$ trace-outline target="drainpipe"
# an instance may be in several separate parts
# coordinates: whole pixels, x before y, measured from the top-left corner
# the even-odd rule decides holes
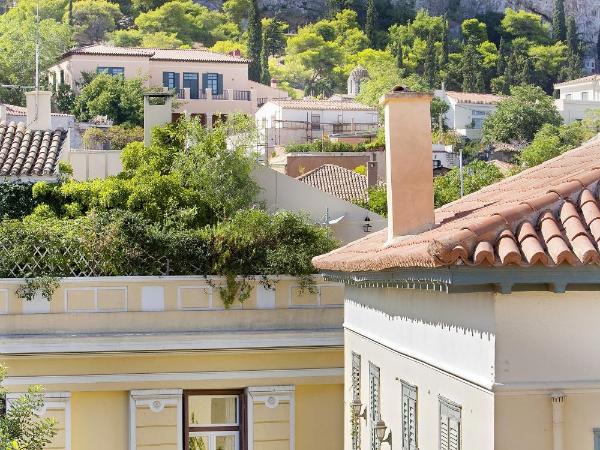
[[[553,424],[552,422],[553,438],[553,450],[564,450],[563,427],[563,419],[565,395],[561,392],[555,392],[551,394],[552,404],[552,416]]]

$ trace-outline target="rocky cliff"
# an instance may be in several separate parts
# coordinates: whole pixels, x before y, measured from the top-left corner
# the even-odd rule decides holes
[[[525,9],[539,14],[551,21],[553,5],[553,0],[415,0],[417,9],[424,8],[428,10],[433,14],[442,14],[452,8],[461,18],[472,17],[480,13],[491,11],[501,12],[508,7],[519,9]],[[301,24],[318,19],[327,12],[327,0],[259,0],[259,4],[268,15],[278,15],[294,25]],[[595,42],[600,28],[600,0],[565,0],[565,7],[567,14],[573,14],[576,18],[581,33],[584,39],[589,42]],[[218,7],[222,0],[197,0],[211,7]]]

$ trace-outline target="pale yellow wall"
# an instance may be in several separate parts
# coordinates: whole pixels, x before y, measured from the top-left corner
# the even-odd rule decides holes
[[[56,408],[48,408],[44,414],[40,417],[47,418],[51,418],[55,420],[55,424],[54,429],[56,433],[52,440],[45,448],[47,450],[65,450],[67,447],[67,411],[62,407],[58,407]]]
[[[550,396],[542,394],[520,396],[508,395],[497,395],[495,402],[495,425],[496,429],[495,442],[495,450],[552,450],[552,406]]]
[[[254,450],[280,450],[289,449],[291,437],[290,429],[291,410],[289,401],[280,401],[278,405],[274,408],[267,407],[264,403],[258,402],[254,403],[253,408],[253,425],[252,423],[254,438]]]
[[[594,450],[593,439],[593,428],[600,428],[600,387],[594,390],[578,392],[565,392],[564,415],[564,429],[565,449],[590,450]]]
[[[166,405],[162,411],[158,412],[154,412],[146,405],[138,405],[136,408],[136,450],[177,450],[178,440],[178,431],[177,424],[180,419],[178,416],[179,412],[176,405]]]
[[[343,421],[344,411],[344,389],[342,385],[318,385],[314,386],[296,386],[296,450],[314,450],[318,449],[329,450],[342,450],[344,443],[344,425]]]
[[[73,392],[71,399],[72,429],[72,450],[128,450],[128,430],[129,426],[128,417],[128,393],[124,390],[114,392]]]

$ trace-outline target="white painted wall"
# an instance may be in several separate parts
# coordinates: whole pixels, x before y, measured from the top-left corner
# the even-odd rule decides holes
[[[418,387],[417,400],[418,447],[422,449],[439,449],[439,395],[462,406],[462,450],[494,450],[494,396],[489,388],[493,377],[494,328],[493,323],[493,298],[491,294],[447,294],[395,289],[359,288],[347,286],[345,308],[345,419],[346,433],[345,450],[351,450],[350,404],[352,400],[351,387],[351,351],[361,355],[361,401],[363,405],[369,405],[369,360],[380,368],[382,418],[393,432],[394,448],[402,448],[401,380]],[[362,448],[369,449],[369,424],[360,419]],[[472,384],[469,379],[486,386]]]
[[[387,226],[386,219],[372,212],[329,194],[303,182],[264,166],[258,166],[254,171],[253,176],[262,189],[258,196],[260,201],[264,201],[269,211],[286,210],[306,213],[309,218],[316,223],[323,223],[328,209],[330,220],[344,217],[336,224],[330,225],[333,233],[336,238],[345,243],[367,236],[363,229],[365,217],[369,216],[372,232],[380,230]]]
[[[600,81],[595,80],[574,84],[560,84],[555,87],[560,90],[560,99],[569,100],[577,100],[600,101]],[[584,93],[588,95],[586,99]]]
[[[496,105],[464,103],[460,103],[443,91],[437,90],[434,95],[443,100],[448,104],[449,108],[445,115],[444,123],[448,127],[455,130],[460,134],[471,139],[477,139],[481,138],[481,129],[482,123],[485,118],[496,110]]]
[[[568,100],[566,99],[555,99],[555,105],[560,114],[563,119],[564,123],[568,124],[575,121],[584,119],[589,112],[600,108],[600,100],[596,101]]]

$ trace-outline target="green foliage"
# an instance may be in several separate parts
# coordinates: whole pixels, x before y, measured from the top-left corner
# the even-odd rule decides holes
[[[53,295],[60,284],[58,278],[50,276],[42,276],[37,278],[26,278],[23,283],[17,288],[16,293],[17,297],[26,301],[33,301],[37,293],[39,292],[42,298],[47,301],[51,301]]]
[[[75,95],[70,86],[66,84],[60,84],[56,89],[52,98],[54,102],[55,107],[58,112],[68,114],[72,112],[74,106],[75,100]]]
[[[496,166],[483,161],[475,161],[468,164],[464,167],[464,194],[467,195],[502,179],[503,175]],[[460,198],[460,174],[458,168],[454,168],[445,175],[434,178],[434,201],[436,208],[456,200]]]
[[[38,412],[44,405],[43,389],[39,386],[31,386],[27,393],[20,396],[14,401],[4,415],[0,415],[0,450],[43,450],[57,433],[55,420],[49,418],[41,419]],[[6,369],[0,365],[0,396],[4,397],[6,392],[1,386],[6,374]]]
[[[226,37],[222,28],[227,18],[220,12],[211,10],[190,0],[170,0],[156,8],[143,13],[136,17],[135,24],[142,34],[149,35],[160,32],[172,35],[185,44],[191,44],[198,41],[206,46],[212,46],[216,41]]]
[[[0,219],[13,218],[19,219],[31,213],[38,203],[32,196],[32,183],[0,183]]]
[[[252,7],[252,0],[226,0],[223,4],[223,11],[227,17],[241,27],[244,20],[249,20],[249,13]]]
[[[99,74],[88,84],[82,89],[75,101],[73,112],[78,120],[86,121],[98,116],[106,116],[113,120],[116,125],[122,124],[132,126],[141,126],[143,122],[143,99],[144,87],[141,79],[126,79],[121,76],[113,76],[106,74]]]
[[[505,11],[505,15],[501,22],[502,28],[506,34],[514,38],[521,37],[533,42],[541,44],[547,44],[550,40],[550,27],[545,23],[540,15],[522,10],[516,11],[508,7]]]
[[[111,33],[109,33],[107,37],[109,38],[111,44],[118,47],[138,47],[142,45],[143,35],[141,31],[136,29],[124,29],[122,30],[117,30]]]
[[[569,80],[581,77],[582,71],[582,66],[583,46],[578,35],[576,23],[573,15],[568,17],[566,31],[566,41],[568,50],[567,55],[567,64],[563,72],[563,78]]]
[[[266,85],[270,85],[271,77],[269,70],[269,56],[268,51],[266,34],[264,32],[263,35],[261,50],[260,69],[261,69],[260,82]]]
[[[285,34],[288,29],[288,24],[273,18],[262,18],[263,40],[263,45],[262,50],[267,52],[267,56],[278,56],[284,54],[286,42]]]
[[[350,144],[339,142],[333,142],[326,140],[319,140],[310,143],[300,144],[290,144],[285,147],[285,151],[288,153],[297,153],[320,152],[363,152],[368,150],[367,144]]]
[[[557,126],[557,125],[546,124],[536,133],[532,142],[520,152],[520,162],[525,167],[532,167],[557,156],[580,145],[585,141],[596,135],[600,126],[600,116],[588,115],[584,121],[577,121],[570,124]]]
[[[248,76],[250,80],[256,81],[260,81],[262,72],[261,65],[261,57],[263,37],[261,20],[257,0],[251,0],[251,5],[249,13],[248,26],[248,55],[251,61],[248,70]]]
[[[545,124],[561,125],[562,119],[555,106],[552,97],[546,95],[542,89],[534,86],[519,86],[511,88],[511,96],[501,101],[495,112],[487,117],[483,126],[483,140],[490,143],[497,142],[511,142],[515,141],[528,142],[532,140],[536,132]]]
[[[375,46],[375,29],[377,17],[377,11],[375,3],[375,0],[367,0],[367,12],[365,28],[365,33],[367,37],[369,43],[372,48]]]
[[[177,35],[174,33],[160,32],[155,32],[157,33],[147,34],[142,37],[141,46],[147,48],[158,48],[173,49],[183,47],[184,45],[183,41],[177,38]]]
[[[471,18],[466,20],[462,22],[461,29],[463,37],[464,42],[473,43],[476,45],[478,45],[482,43],[488,39],[487,32],[487,25],[475,18]]]
[[[366,201],[362,200],[358,200],[354,202],[359,206],[369,210],[381,216],[386,217],[387,215],[387,192],[385,184],[378,184],[374,186],[371,186],[368,190],[368,196]]]
[[[136,142],[142,142],[144,138],[144,131],[142,127],[127,127],[116,125],[106,129],[107,130],[93,127],[86,130],[83,135],[83,144],[86,149],[102,150],[108,147],[110,150],[121,150],[131,143]]]
[[[72,15],[71,19],[74,32],[73,39],[80,45],[89,45],[103,40],[106,34],[115,30],[119,21],[122,17],[121,10],[117,4],[104,0],[78,0],[73,3]],[[63,19],[66,22],[68,22],[68,11]]]

